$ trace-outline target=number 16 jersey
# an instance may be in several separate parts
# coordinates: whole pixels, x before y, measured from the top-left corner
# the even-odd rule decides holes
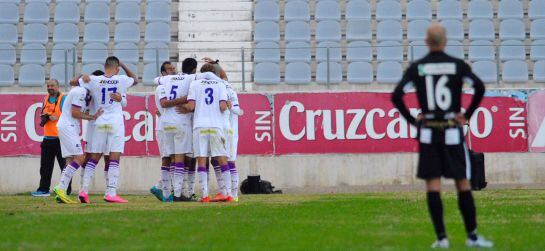
[[[227,101],[227,93],[225,84],[222,81],[201,79],[192,82],[190,86],[188,97],[188,101],[195,101],[195,107],[193,124],[193,128],[224,128],[224,119],[219,105],[221,101]]]

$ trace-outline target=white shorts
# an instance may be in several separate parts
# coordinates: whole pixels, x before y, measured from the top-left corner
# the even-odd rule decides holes
[[[175,124],[167,123],[163,122],[163,139],[164,151],[163,153],[167,156],[174,154],[186,154],[192,152],[192,127],[188,124]]]
[[[161,130],[156,130],[156,139],[160,156],[163,157],[169,157],[169,155],[165,154],[164,145],[164,132]]]
[[[93,153],[101,153],[107,155],[111,152],[118,152],[123,153],[125,141],[124,140],[124,125],[103,124],[105,125],[96,125],[93,133],[93,137],[90,143],[91,148]]]
[[[58,132],[61,148],[62,157],[64,158],[74,156],[83,155],[83,150],[80,138],[79,128],[75,125],[71,125],[64,127],[59,127]]]
[[[223,156],[227,157],[228,155],[226,147],[226,140],[223,134],[223,130],[219,128],[197,128],[193,130],[193,153],[194,157],[212,157]]]

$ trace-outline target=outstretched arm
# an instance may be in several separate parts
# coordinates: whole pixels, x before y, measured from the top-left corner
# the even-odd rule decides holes
[[[403,100],[403,96],[405,95],[405,88],[411,84],[412,84],[412,80],[410,75],[411,67],[408,68],[403,77],[396,87],[392,95],[391,99],[394,105],[399,111],[402,116],[410,123],[414,125],[416,124],[417,120],[411,115],[409,110],[405,104]]]

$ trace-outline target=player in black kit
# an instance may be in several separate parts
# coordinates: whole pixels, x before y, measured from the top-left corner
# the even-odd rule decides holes
[[[426,180],[428,207],[438,240],[433,243],[432,248],[448,248],[449,244],[443,221],[443,208],[440,195],[441,187],[441,177],[454,179],[458,193],[458,205],[463,218],[467,235],[466,245],[472,247],[492,247],[494,244],[476,233],[476,210],[469,183],[471,165],[469,159],[469,154],[463,136],[462,126],[471,116],[477,108],[483,97],[485,88],[481,80],[472,72],[470,67],[463,60],[451,57],[444,52],[447,40],[445,29],[438,24],[432,24],[427,31],[426,42],[430,51],[425,57],[411,64],[392,95],[392,101],[406,120],[412,124],[418,126],[419,154],[417,177]],[[411,115],[402,98],[406,90],[414,86],[422,114],[415,118]],[[461,113],[461,106],[462,88],[464,83],[472,86],[475,91],[471,102],[465,113]]]

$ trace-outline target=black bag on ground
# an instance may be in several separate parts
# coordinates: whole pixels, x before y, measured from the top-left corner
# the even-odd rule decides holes
[[[255,176],[248,176],[248,178],[242,181],[240,188],[241,193],[244,194],[263,194],[282,193],[282,191],[280,190],[274,190],[274,187],[271,182],[265,180],[261,180],[259,175]]]
[[[485,176],[485,167],[484,154],[482,153],[475,152],[471,150],[469,150],[470,159],[471,165],[471,177],[470,181],[472,190],[480,190],[484,189],[487,185],[486,179]]]

